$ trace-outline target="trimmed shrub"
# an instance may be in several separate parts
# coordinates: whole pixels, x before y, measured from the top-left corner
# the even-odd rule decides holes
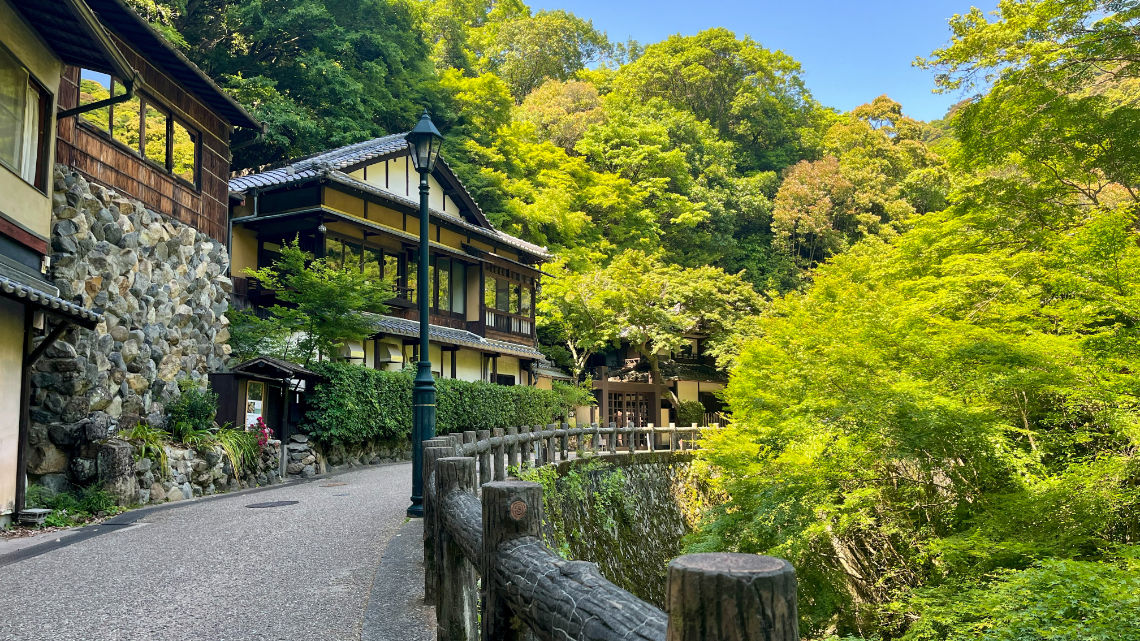
[[[703,404],[698,401],[679,401],[677,408],[677,425],[690,425],[695,423],[699,425],[704,425],[706,409]]]
[[[306,395],[306,410],[301,428],[320,441],[351,444],[380,439],[406,438],[410,434],[412,423],[412,395],[413,373],[408,370],[398,372],[382,371],[346,363],[317,363],[310,368],[326,377]],[[568,396],[562,393],[525,386],[504,386],[481,381],[473,382],[450,379],[437,379],[437,434],[444,434],[457,431],[490,429],[524,425],[547,424],[555,421],[567,411]]]

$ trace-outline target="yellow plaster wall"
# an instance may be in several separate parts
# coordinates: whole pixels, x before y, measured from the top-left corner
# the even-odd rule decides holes
[[[323,190],[323,203],[326,207],[362,218],[364,218],[364,200],[354,195],[347,194],[336,189],[326,186]]]
[[[700,384],[696,381],[677,381],[677,392],[678,400],[683,401],[697,401],[700,388]]]
[[[476,381],[483,380],[482,371],[482,354],[474,350],[466,349],[461,349],[456,352],[456,378],[468,381]]]
[[[13,513],[17,485],[16,472],[16,463],[18,448],[21,383],[24,311],[22,305],[0,298],[0,515]]]
[[[255,231],[236,224],[233,229],[231,245],[231,275],[242,277],[246,268],[257,268],[257,241]]]
[[[7,167],[0,166],[0,213],[27,230],[43,239],[48,239],[50,231],[52,178],[50,173],[54,163],[55,122],[53,117],[48,139],[54,142],[47,145],[48,160],[47,193],[41,192]],[[38,38],[15,11],[7,0],[0,0],[0,42],[29,70],[32,75],[52,96],[51,113],[55,113],[55,97],[58,93],[62,63]]]

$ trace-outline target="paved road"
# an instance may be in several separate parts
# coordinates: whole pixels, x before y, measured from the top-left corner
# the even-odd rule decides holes
[[[407,557],[422,549],[414,539],[416,521],[406,525],[404,514],[410,489],[410,464],[394,464],[356,470],[328,478],[258,492],[201,501],[150,513],[133,525],[0,567],[0,640],[191,640],[244,641],[314,639],[333,641],[377,638],[364,621],[389,618],[377,608],[400,608],[405,604],[377,602],[401,580],[409,587],[395,591],[410,604],[422,598],[422,578],[408,577]],[[253,510],[246,505],[281,500],[298,501],[293,505]],[[422,637],[406,628],[401,640]],[[384,576],[385,568],[395,568],[402,576]],[[399,555],[402,565],[390,564],[391,557]],[[414,613],[422,625],[424,611]]]

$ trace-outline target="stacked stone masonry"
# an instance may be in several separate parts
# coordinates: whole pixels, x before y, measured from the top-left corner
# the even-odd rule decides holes
[[[142,204],[89,181],[60,164],[55,168],[50,277],[63,297],[102,313],[105,320],[92,330],[70,329],[37,363],[32,379],[29,473],[33,480],[57,489],[90,483],[99,476],[97,442],[142,421],[164,428],[165,405],[179,396],[178,379],[186,377],[205,384],[207,373],[220,369],[229,353],[228,301],[233,285],[227,275],[228,255],[224,246],[191,227],[146,209]]]
[[[241,477],[236,476],[221,447],[216,445],[204,450],[198,450],[169,445],[165,447],[167,458],[167,468],[164,472],[160,471],[158,462],[148,458],[140,458],[135,462],[134,471],[137,484],[137,503],[142,504],[184,500],[252,486],[262,486],[280,482],[279,463],[280,441],[271,440],[262,449],[256,469],[243,470]]]

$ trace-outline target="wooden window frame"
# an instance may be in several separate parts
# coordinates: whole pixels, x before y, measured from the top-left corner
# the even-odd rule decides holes
[[[80,116],[78,120],[84,127],[120,149],[129,152],[152,167],[161,171],[178,183],[191,188],[197,192],[201,192],[202,135],[200,130],[178,115],[162,101],[145,92],[136,89],[134,96],[138,98],[139,136],[139,145],[136,149],[114,138],[115,109],[127,103],[119,103],[108,105],[108,129],[103,129],[94,123]],[[148,105],[166,116],[166,144],[165,163],[160,163],[147,157],[145,149],[146,135],[146,110]],[[194,144],[194,158],[193,181],[189,181],[173,172],[173,142],[175,121],[179,124],[190,134]],[[115,97],[115,86],[121,82],[115,77],[110,75],[109,95]],[[81,82],[83,69],[79,68]]]
[[[48,195],[48,166],[51,153],[51,145],[54,139],[53,115],[55,104],[55,95],[40,81],[26,64],[10,49],[0,43],[0,49],[8,55],[23,69],[27,76],[28,88],[37,91],[39,95],[39,111],[35,119],[38,129],[35,143],[36,161],[35,171],[31,181],[24,177],[20,169],[0,162],[0,167],[3,167],[44,195]]]

